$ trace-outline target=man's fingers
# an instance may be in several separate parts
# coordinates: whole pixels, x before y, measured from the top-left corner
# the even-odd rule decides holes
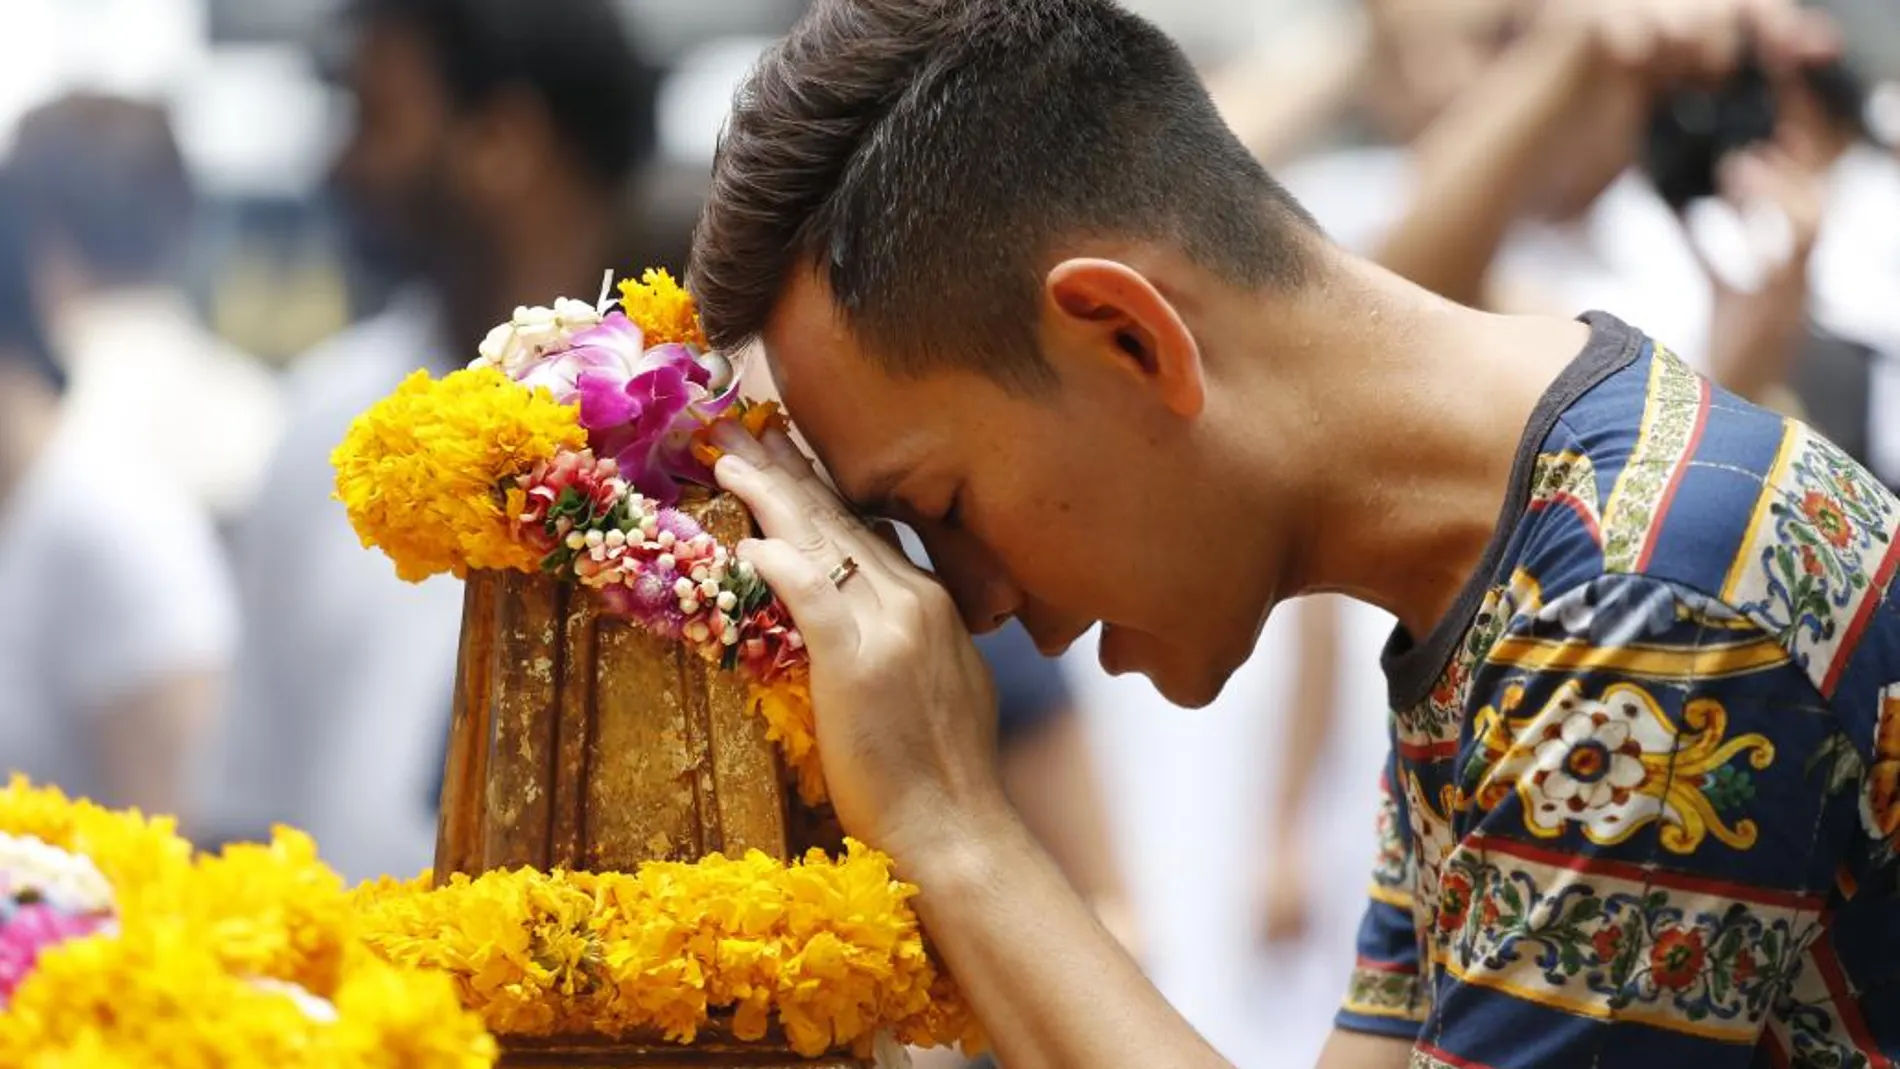
[[[812,556],[778,539],[746,539],[736,549],[737,558],[751,565],[785,605],[810,646],[828,651],[836,650],[847,656],[855,653],[859,633],[851,603],[830,576],[829,569],[820,566]],[[869,583],[867,577],[853,577],[844,583]]]
[[[814,525],[802,491],[791,477],[770,464],[754,462],[733,449],[717,462],[714,469],[715,478],[721,487],[737,496],[748,507],[759,526],[768,537],[803,546],[820,537]],[[762,447],[758,455],[763,460]]]
[[[855,549],[864,553],[866,563],[874,562],[891,573],[892,578],[902,578],[910,569],[910,563],[899,547],[891,548],[889,544],[868,535],[870,523],[856,517],[831,484],[819,474],[814,464],[789,436],[776,429],[771,429],[762,437],[765,449],[773,461],[796,475],[800,486],[812,500],[814,509],[835,508],[845,537]]]
[[[715,476],[721,486],[746,503],[764,534],[804,553],[821,569],[835,568],[849,557],[857,568],[878,572],[884,582],[901,582],[908,563],[891,557],[888,549],[848,512],[832,490],[817,479],[801,456],[793,461],[806,472],[803,478],[774,460],[763,447],[763,463],[755,464],[731,451],[715,465]],[[876,600],[874,584],[858,584],[851,594]]]
[[[1763,63],[1772,73],[1791,74],[1801,69],[1830,61],[1838,56],[1842,45],[1836,24],[1825,11],[1799,6],[1783,0],[1751,0],[1744,10],[1747,20],[1750,39]]]

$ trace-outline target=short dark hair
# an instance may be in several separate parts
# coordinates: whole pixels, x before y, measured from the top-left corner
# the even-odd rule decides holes
[[[690,276],[712,344],[736,349],[759,336],[793,269],[820,266],[847,321],[901,373],[918,373],[961,362],[1019,389],[1046,386],[1053,374],[1033,343],[1043,256],[1063,237],[1092,234],[1171,242],[1199,265],[1240,286],[1296,285],[1308,271],[1313,219],[1273,180],[1225,125],[1186,55],[1159,29],[1107,0],[819,0],[787,38],[765,53],[738,94],[715,159],[711,192],[696,233]]]
[[[189,238],[194,193],[166,111],[148,103],[93,93],[78,93],[58,99],[29,113],[20,121],[11,163],[33,223],[67,238],[89,272],[108,284],[140,283],[162,278],[180,267]]]
[[[414,29],[429,46],[452,98],[461,107],[476,107],[507,90],[524,90],[538,98],[561,137],[604,185],[619,185],[653,157],[657,144],[659,73],[640,56],[631,19],[614,0],[357,0],[355,10],[362,21],[390,20]]]
[[[0,172],[0,364],[18,364],[35,373],[56,389],[64,389],[65,377],[53,356],[34,295],[26,211],[17,176],[9,172]]]

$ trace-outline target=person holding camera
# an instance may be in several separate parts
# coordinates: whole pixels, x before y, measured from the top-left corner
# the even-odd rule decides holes
[[[1385,237],[1379,258],[1402,274],[1450,298],[1506,311],[1544,312],[1594,305],[1637,317],[1708,375],[1753,401],[1777,402],[1805,319],[1808,259],[1824,214],[1828,166],[1826,117],[1803,83],[1803,70],[1833,51],[1791,52],[1777,45],[1776,21],[1790,18],[1788,7],[1763,0],[1560,0],[1539,10],[1535,26],[1424,133],[1414,147],[1412,206]],[[1773,138],[1721,160],[1710,184],[1755,221],[1753,260],[1738,270],[1708,263],[1668,220],[1668,207],[1636,169],[1650,117],[1679,90],[1723,86],[1753,60],[1763,64],[1780,105]],[[1689,320],[1706,308],[1705,326]]]

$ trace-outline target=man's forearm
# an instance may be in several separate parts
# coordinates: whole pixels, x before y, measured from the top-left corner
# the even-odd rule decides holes
[[[1591,56],[1588,40],[1578,31],[1550,28],[1521,43],[1448,109],[1418,141],[1415,152],[1417,175],[1412,202],[1374,257],[1380,264],[1421,286],[1457,302],[1476,305],[1483,295],[1486,275],[1509,230],[1524,209],[1538,176],[1537,169],[1563,113],[1571,109],[1590,74]]]
[[[1212,1069],[1229,1066],[1163,998],[1066,883],[1062,875],[1013,816],[999,815],[943,833],[930,847],[900,861],[902,874],[923,888],[917,905],[934,942],[977,1012],[1001,1060],[1012,1069]]]

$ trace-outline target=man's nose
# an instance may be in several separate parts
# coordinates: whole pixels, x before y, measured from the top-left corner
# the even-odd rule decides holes
[[[937,563],[937,574],[955,601],[966,627],[974,634],[986,634],[997,630],[1011,618],[1020,606],[1021,596],[1012,583],[1000,571],[993,568],[971,567],[967,562],[946,560]]]
[[[1020,606],[1021,597],[1007,579],[995,575],[971,581],[949,583],[950,591],[970,632],[979,635],[994,632],[1008,622]]]

